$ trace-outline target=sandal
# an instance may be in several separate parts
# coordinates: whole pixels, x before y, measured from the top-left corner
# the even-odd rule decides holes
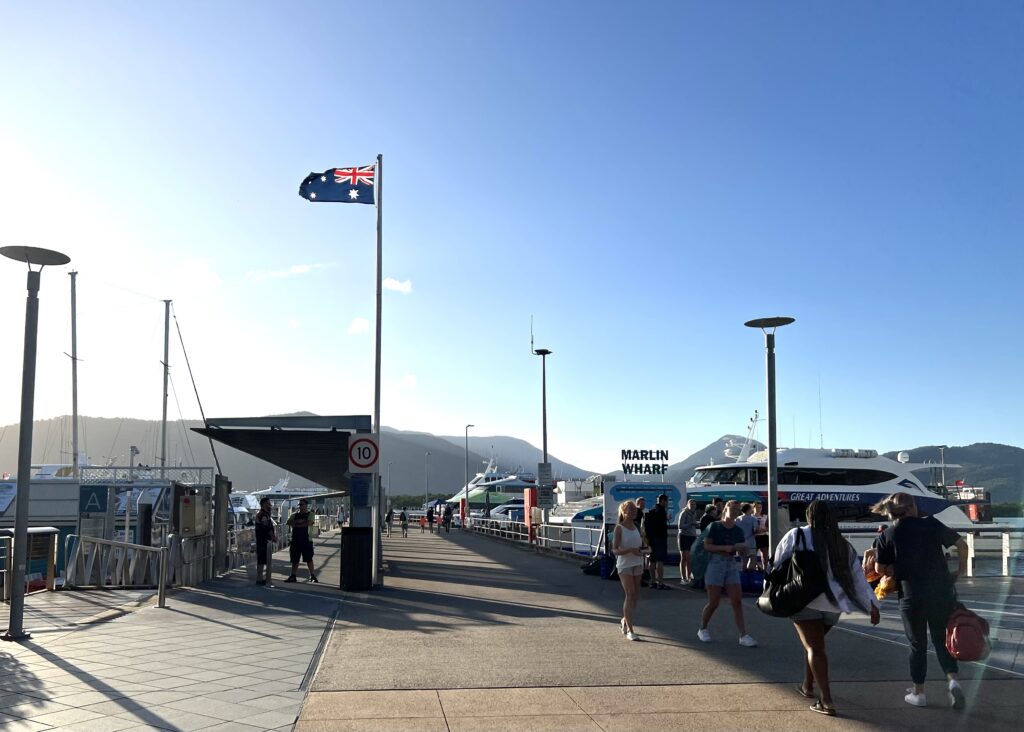
[[[813,691],[807,691],[803,686],[798,684],[795,688],[798,694],[805,698],[815,698],[815,695]]]
[[[811,711],[828,716],[835,717],[837,714],[835,708],[824,705],[819,699],[815,704],[809,707]]]

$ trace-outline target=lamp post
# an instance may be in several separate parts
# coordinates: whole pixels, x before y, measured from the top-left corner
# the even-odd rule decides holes
[[[940,460],[941,480],[941,484],[944,491],[946,483],[945,474],[944,451],[946,448],[946,446],[939,446],[940,454]]]
[[[426,510],[429,502],[429,482],[428,459],[431,454],[428,450],[425,453],[424,467],[425,481],[425,493],[424,510]]]
[[[465,428],[465,485],[464,489],[465,493],[465,497],[467,504],[467,512],[468,510],[469,488],[469,461],[468,438],[468,432],[469,428],[476,426],[472,424],[467,424]]]
[[[539,355],[542,360],[542,449],[543,453],[542,466],[538,471],[538,505],[542,511],[542,522],[547,523],[552,500],[551,489],[551,473],[548,458],[546,395],[546,356],[552,354],[551,350],[542,348],[533,350],[534,355]],[[542,492],[544,496],[543,503],[539,499]]]
[[[39,293],[42,268],[47,265],[63,265],[71,261],[66,255],[52,250],[22,246],[0,247],[0,254],[16,261],[24,262],[28,266],[27,291],[20,418],[15,529],[13,552],[13,567],[8,631],[2,636],[3,640],[17,641],[29,638],[23,627],[24,604],[28,533],[30,479],[38,321]],[[39,269],[31,270],[33,264],[38,265]]]
[[[778,513],[778,486],[776,444],[776,422],[775,405],[776,401],[775,382],[775,329],[795,322],[793,317],[779,316],[751,320],[743,324],[748,327],[761,329],[765,336],[766,352],[768,443],[768,464],[767,471],[768,493],[769,541],[770,551],[774,552],[782,535],[779,524]]]
[[[391,476],[391,471],[392,461],[388,461],[387,466],[387,486],[386,495],[388,503],[390,502]]]

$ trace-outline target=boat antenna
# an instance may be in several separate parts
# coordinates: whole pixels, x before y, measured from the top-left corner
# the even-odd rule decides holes
[[[530,351],[532,355],[534,352],[534,344],[533,321],[533,316],[531,313],[530,320]]]

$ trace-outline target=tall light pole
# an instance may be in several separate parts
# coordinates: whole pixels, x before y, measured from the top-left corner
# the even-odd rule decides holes
[[[541,465],[538,471],[538,506],[542,511],[542,523],[547,523],[550,509],[553,505],[551,470],[548,460],[547,423],[546,396],[546,356],[552,354],[551,350],[542,348],[533,350],[534,355],[541,355],[542,363],[542,446],[543,456]],[[543,493],[543,500],[540,499]]]
[[[0,247],[0,254],[16,261],[25,262],[28,268],[26,308],[20,417],[16,507],[12,581],[8,630],[2,640],[17,641],[29,638],[23,627],[25,583],[27,556],[31,460],[39,301],[38,297],[42,268],[47,265],[63,265],[71,261],[66,255],[52,250],[22,246]],[[31,270],[32,264],[39,265],[39,270]]]
[[[391,476],[391,471],[392,461],[388,461],[387,466],[387,489],[386,493],[388,502],[390,502]]]
[[[941,480],[941,484],[944,491],[946,483],[945,474],[944,451],[947,446],[939,446],[940,454],[940,460]]]
[[[468,438],[468,432],[469,428],[476,426],[472,424],[467,424],[465,428],[465,489],[464,487],[466,501],[468,505],[469,492],[468,488],[469,484],[469,461]]]
[[[425,453],[424,467],[425,483],[425,493],[424,510],[426,510],[429,502],[429,470],[428,459],[431,454],[428,450]]]
[[[537,349],[533,351],[534,355],[539,355],[542,359],[542,429],[543,451],[543,461],[546,465],[548,461],[547,438],[546,403],[546,356],[552,354],[552,351],[548,349]]]
[[[770,553],[773,553],[781,538],[782,534],[778,516],[778,495],[776,417],[775,408],[776,402],[775,379],[775,329],[794,322],[795,318],[784,316],[748,320],[744,325],[748,327],[761,329],[765,336],[766,352],[768,443],[768,460],[767,475],[769,507],[768,505]]]

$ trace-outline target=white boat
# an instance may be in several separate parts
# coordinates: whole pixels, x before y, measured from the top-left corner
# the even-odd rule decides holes
[[[524,489],[536,487],[536,475],[521,471],[512,472],[499,470],[495,461],[492,457],[483,471],[476,474],[470,482],[447,500],[457,504],[462,498],[468,498],[469,505],[489,503],[493,507],[515,498],[522,498]]]
[[[929,488],[913,473],[939,468],[935,463],[910,463],[902,452],[899,461],[879,455],[875,450],[779,448],[777,452],[778,486],[780,513],[787,511],[790,522],[803,521],[806,507],[813,500],[823,500],[835,504],[839,510],[841,523],[879,524],[880,518],[870,512],[870,507],[889,494],[900,491],[913,496],[922,515],[934,515],[952,528],[974,525],[961,507],[969,504],[972,499],[961,499],[950,492]],[[767,450],[760,450],[742,462],[698,467],[687,485],[687,496],[704,505],[716,497],[746,501],[767,501]]]
[[[273,485],[261,490],[254,491],[246,495],[260,496],[259,497],[267,496],[273,499],[284,499],[306,497],[314,497],[319,494],[327,492],[324,487],[316,485],[310,485],[294,488],[289,488],[290,475],[286,475],[285,477],[279,480]]]

